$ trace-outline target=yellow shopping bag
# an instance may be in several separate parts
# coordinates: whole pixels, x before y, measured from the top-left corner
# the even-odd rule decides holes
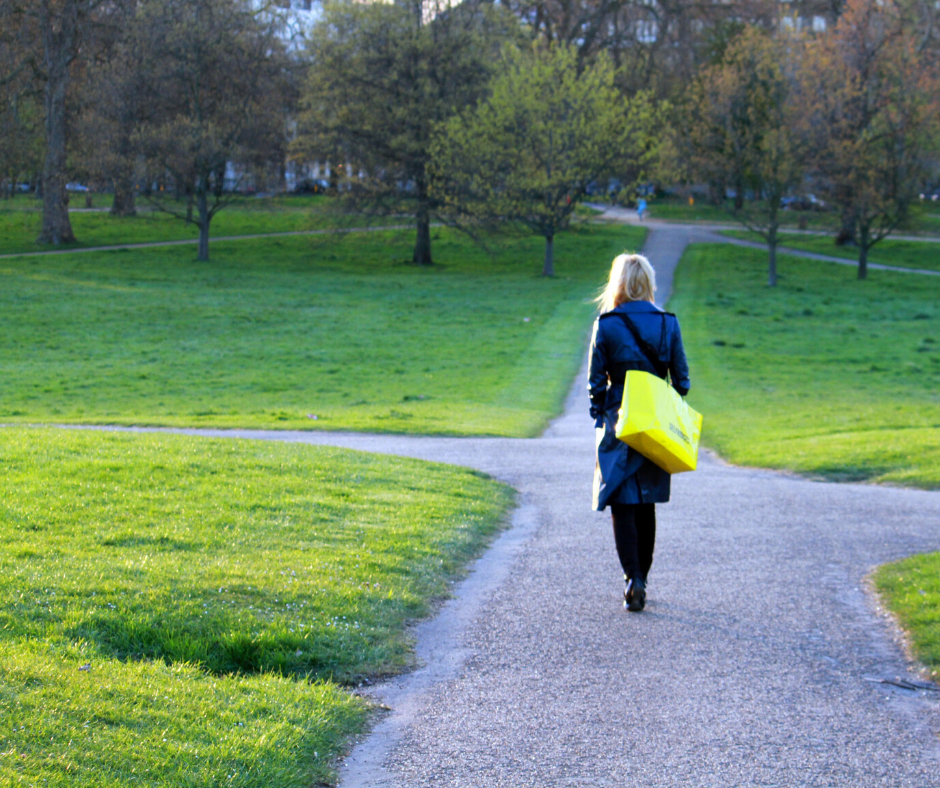
[[[695,470],[703,417],[691,407],[667,381],[645,371],[629,370],[626,376],[623,399],[615,434],[621,440],[671,474]]]

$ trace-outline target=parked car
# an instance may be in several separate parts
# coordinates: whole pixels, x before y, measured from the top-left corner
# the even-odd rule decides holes
[[[90,189],[86,186],[76,182],[66,183],[66,190],[74,192],[86,192]]]
[[[827,204],[811,193],[806,195],[794,196],[786,197],[781,200],[781,204],[784,209],[808,211],[823,211],[828,210]]]

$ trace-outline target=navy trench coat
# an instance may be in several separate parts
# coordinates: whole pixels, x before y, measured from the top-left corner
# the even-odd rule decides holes
[[[638,345],[630,331],[617,314],[623,312],[629,316],[643,340],[658,350],[659,360],[668,367],[670,380],[677,391],[684,396],[690,389],[689,373],[677,318],[647,301],[636,301],[625,303],[597,318],[593,330],[588,381],[591,403],[591,415],[595,420],[596,446],[596,461],[593,490],[593,508],[601,512],[610,504],[667,503],[670,495],[670,474],[616,438],[615,431],[627,370],[640,370],[656,374],[655,369]]]

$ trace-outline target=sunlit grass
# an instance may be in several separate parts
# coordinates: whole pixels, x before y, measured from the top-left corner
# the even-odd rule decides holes
[[[368,703],[332,683],[296,681],[273,674],[223,677],[210,676],[190,665],[116,660],[86,645],[58,646],[29,641],[0,643],[0,779],[10,786],[59,786],[71,788],[122,788],[131,784],[151,788],[227,785],[243,788],[304,787],[332,782],[334,758],[344,750],[349,737],[361,731],[369,711]]]
[[[874,576],[875,584],[890,610],[897,616],[900,623],[909,635],[914,654],[926,667],[935,679],[940,679],[940,552],[915,556],[880,567]]]
[[[583,356],[593,308],[590,302],[614,254],[642,245],[643,229],[583,225],[556,238],[556,278],[540,277],[542,245],[536,237],[491,238],[489,252],[451,230],[435,232],[436,266],[426,270],[410,264],[411,233],[368,233],[333,239],[290,238],[218,243],[209,264],[194,262],[194,250],[185,247],[0,260],[0,422],[66,422],[372,430],[445,434],[534,435],[557,413]]]
[[[834,480],[870,480],[932,488],[940,485],[940,278],[874,270],[867,281],[858,282],[853,268],[781,256],[779,287],[766,287],[766,253],[721,245],[694,245],[687,250],[676,276],[672,307],[679,313],[692,369],[692,403],[705,414],[703,440],[733,462],[786,469]]]
[[[411,460],[301,445],[45,429],[0,428],[0,745],[0,779],[23,785],[177,785],[306,786],[330,778],[332,759],[363,724],[369,708],[340,687],[406,668],[413,658],[406,624],[428,613],[433,600],[446,595],[452,580],[499,526],[512,502],[511,490],[469,470]]]

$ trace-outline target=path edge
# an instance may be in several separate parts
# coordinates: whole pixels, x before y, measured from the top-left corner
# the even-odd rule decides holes
[[[539,524],[537,509],[532,503],[521,500],[511,514],[509,527],[503,530],[471,565],[468,575],[454,586],[452,595],[432,617],[417,624],[412,631],[416,641],[416,657],[418,668],[375,685],[364,696],[389,713],[374,716],[370,727],[340,763],[338,784],[343,788],[377,788],[391,784],[385,763],[388,755],[401,740],[404,732],[420,712],[430,690],[440,682],[457,677],[474,653],[463,644],[463,636],[482,613],[493,592],[505,581],[516,561],[538,530]]]

